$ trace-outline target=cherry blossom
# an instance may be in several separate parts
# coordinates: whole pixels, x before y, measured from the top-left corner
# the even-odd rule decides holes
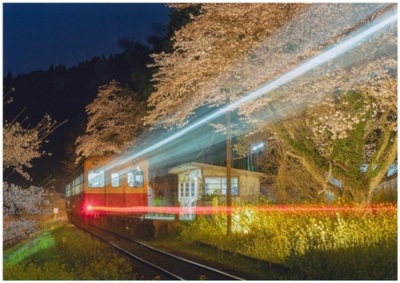
[[[82,157],[114,153],[121,153],[134,144],[135,139],[144,129],[142,118],[146,109],[146,105],[144,101],[139,100],[138,96],[129,89],[123,88],[117,81],[113,80],[107,85],[100,86],[98,94],[94,101],[86,107],[86,111],[89,117],[85,134],[77,138],[76,143],[77,147],[76,152],[77,156]]]

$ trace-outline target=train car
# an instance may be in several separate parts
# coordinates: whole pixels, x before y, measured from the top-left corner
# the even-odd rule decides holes
[[[69,218],[74,217],[82,218],[93,215],[123,213],[124,208],[140,207],[144,207],[148,206],[148,163],[146,159],[124,161],[118,158],[99,156],[86,158],[70,176],[67,181],[66,190],[66,208]]]

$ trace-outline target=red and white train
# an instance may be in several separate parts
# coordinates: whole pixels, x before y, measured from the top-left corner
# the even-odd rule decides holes
[[[68,178],[66,188],[66,208],[69,219],[75,217],[80,218],[94,214],[98,214],[100,210],[91,209],[100,207],[107,208],[101,213],[108,214],[112,213],[113,209],[117,210],[121,208],[132,207],[144,207],[148,206],[148,163],[147,159],[124,161],[119,162],[116,158],[100,156],[86,158]]]

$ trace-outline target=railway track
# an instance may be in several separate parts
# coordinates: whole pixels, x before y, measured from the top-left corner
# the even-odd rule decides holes
[[[109,244],[121,252],[125,254],[143,266],[154,271],[157,277],[157,278],[167,280],[245,280],[239,277],[187,259],[162,251],[138,241],[133,240],[96,226],[88,224],[73,222],[76,226],[84,230],[94,236]]]

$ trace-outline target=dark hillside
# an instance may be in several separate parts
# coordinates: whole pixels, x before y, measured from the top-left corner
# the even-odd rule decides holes
[[[18,116],[17,121],[21,121],[28,115],[28,120],[24,122],[25,129],[28,123],[32,126],[36,125],[46,113],[58,122],[69,121],[49,136],[49,142],[44,149],[53,154],[33,161],[34,167],[28,171],[33,178],[34,185],[38,185],[44,179],[50,176],[57,177],[62,180],[69,172],[63,170],[62,161],[71,162],[75,148],[74,142],[78,136],[83,134],[85,130],[87,119],[85,108],[96,97],[99,86],[106,84],[115,79],[123,85],[127,85],[140,96],[143,100],[147,99],[153,90],[153,86],[151,82],[152,74],[155,70],[147,67],[152,61],[149,54],[162,52],[170,52],[172,47],[171,36],[181,27],[190,22],[190,13],[199,14],[200,6],[181,10],[171,9],[172,13],[167,28],[167,33],[162,36],[154,35],[149,37],[146,45],[127,39],[120,39],[119,44],[123,52],[115,55],[94,57],[89,61],[82,62],[70,68],[51,65],[47,71],[37,71],[15,77],[9,73],[3,80],[3,93],[7,93],[13,87],[16,91],[12,93],[13,103],[4,105],[3,119],[11,121]],[[58,191],[63,191],[63,184],[59,182],[57,186]],[[19,184],[25,180],[9,180]],[[17,115],[26,107],[22,115]]]
[[[52,156],[41,158],[33,161],[35,167],[29,170],[35,184],[50,175],[55,176],[62,176],[69,173],[62,170],[61,160],[68,159],[66,148],[73,146],[76,137],[84,133],[87,119],[85,108],[97,95],[99,86],[106,84],[115,79],[123,85],[128,85],[145,100],[153,88],[150,84],[151,72],[146,66],[152,60],[148,55],[151,51],[146,47],[138,43],[132,43],[127,50],[120,54],[110,56],[107,60],[104,56],[94,57],[89,61],[82,62],[75,66],[67,69],[63,66],[55,66],[51,65],[47,71],[37,71],[15,77],[8,75],[4,80],[4,94],[10,89],[16,88],[12,94],[13,103],[4,105],[4,120],[12,121],[18,116],[17,121],[22,121],[26,116],[30,118],[24,122],[24,127],[32,127],[38,123],[47,112],[57,122],[69,121],[49,136],[49,143],[45,145],[46,152],[51,152]],[[10,178],[16,178],[16,173]],[[19,182],[18,178],[13,182]],[[26,107],[20,116],[19,114]]]

